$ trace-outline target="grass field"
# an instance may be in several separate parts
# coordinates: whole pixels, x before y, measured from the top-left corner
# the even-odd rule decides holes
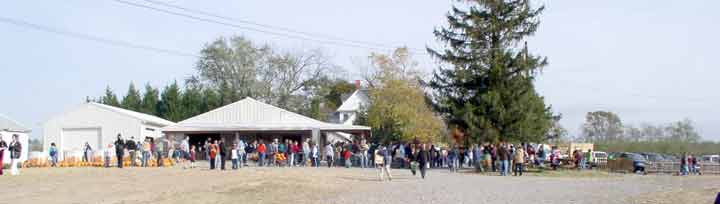
[[[211,171],[203,168],[186,170],[176,167],[166,168],[127,168],[123,169],[85,168],[51,168],[23,169],[21,176],[1,176],[0,181],[4,187],[0,196],[0,203],[218,203],[440,203],[711,203],[720,188],[720,177],[626,176],[587,171],[555,171],[532,172],[524,177],[501,177],[488,174],[478,174],[469,172],[453,173],[443,169],[428,171],[428,178],[424,180],[410,174],[409,170],[393,169],[393,182],[378,182],[376,169],[312,168],[246,168],[235,171]]]

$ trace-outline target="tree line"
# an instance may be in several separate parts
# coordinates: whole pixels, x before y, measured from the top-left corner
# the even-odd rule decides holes
[[[358,123],[371,126],[378,141],[437,141],[456,142],[462,145],[471,142],[539,142],[557,138],[564,134],[557,124],[561,116],[552,112],[551,108],[535,89],[534,82],[548,62],[546,57],[529,52],[526,39],[536,32],[544,6],[535,7],[527,0],[467,1],[454,2],[453,9],[446,15],[448,24],[433,31],[441,47],[426,50],[440,65],[429,78],[419,72],[414,61],[404,47],[390,53],[373,53],[369,57],[373,70],[364,77],[373,104],[362,109]],[[342,72],[321,51],[281,52],[266,45],[257,45],[242,37],[219,38],[204,46],[195,67],[197,72],[181,85],[174,82],[160,89],[146,85],[142,93],[132,83],[121,99],[108,87],[104,96],[94,100],[107,104],[159,116],[172,121],[179,121],[247,97],[251,97],[285,109],[321,120],[327,120],[342,102],[342,98],[355,90],[351,82],[332,73]]]
[[[186,79],[182,86],[176,81],[161,88],[156,88],[146,84],[142,92],[131,82],[125,95],[119,97],[107,86],[104,96],[88,100],[156,116],[177,122],[234,102],[246,97],[253,97],[261,101],[322,121],[331,121],[335,117],[334,112],[350,94],[359,87],[345,79],[332,74],[343,70],[331,64],[321,52],[317,51],[298,53],[278,53],[268,46],[257,46],[242,37],[233,37],[228,40],[221,38],[209,44],[201,51],[202,55],[196,66],[197,74]],[[372,105],[362,108],[356,125],[367,125],[374,128],[373,142],[387,142],[420,140],[425,141],[438,141],[443,135],[444,123],[432,111],[420,82],[422,75],[407,48],[399,48],[390,54],[372,53],[368,56],[369,64],[368,74],[363,77]]]
[[[720,143],[708,141],[702,141],[702,138],[695,128],[693,121],[689,119],[685,119],[665,124],[660,124],[642,123],[638,126],[630,124],[624,124],[619,116],[613,112],[605,111],[595,111],[586,113],[585,123],[582,126],[582,134],[575,140],[585,142],[594,142],[600,149],[611,151],[644,152],[653,152],[672,153],[679,154],[687,152],[700,153],[712,153],[716,154],[720,149]]]
[[[228,39],[220,38],[208,44],[202,49],[200,58],[195,66],[197,73],[184,80],[182,85],[175,81],[161,88],[153,87],[147,83],[142,92],[131,82],[125,95],[121,97],[117,96],[111,88],[107,87],[103,96],[88,100],[149,114],[177,122],[237,101],[249,97],[298,113],[320,120],[326,120],[342,102],[342,97],[355,91],[355,85],[336,75],[339,70],[319,50],[297,53],[279,52],[267,46],[258,46],[243,37],[232,37]]]

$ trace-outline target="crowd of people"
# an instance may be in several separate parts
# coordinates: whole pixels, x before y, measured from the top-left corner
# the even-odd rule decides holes
[[[498,172],[503,176],[522,176],[527,164],[544,167],[545,159],[549,157],[551,168],[556,169],[560,164],[560,151],[554,147],[550,149],[542,145],[514,144],[503,142],[494,144],[488,143],[471,145],[465,149],[459,146],[443,147],[429,143],[399,143],[383,145],[371,144],[365,140],[329,143],[322,148],[307,138],[303,141],[274,139],[268,142],[262,139],[249,142],[237,139],[228,144],[224,139],[214,140],[209,138],[201,143],[190,145],[189,138],[185,137],[180,143],[174,145],[165,138],[157,139],[149,137],[140,142],[134,138],[124,139],[118,134],[117,139],[103,150],[104,167],[110,167],[113,154],[117,159],[117,167],[122,168],[126,154],[131,158],[130,166],[148,167],[149,160],[157,159],[157,166],[163,166],[163,158],[171,158],[177,163],[181,163],[184,168],[195,168],[197,159],[209,160],[209,169],[226,170],[226,161],[231,161],[231,169],[238,169],[248,166],[248,162],[254,162],[256,166],[263,167],[340,167],[378,168],[381,180],[391,179],[390,168],[410,169],[413,175],[419,173],[421,178],[425,178],[427,169],[448,169],[454,173],[463,168],[473,168],[479,172]],[[92,162],[93,148],[86,142],[83,148],[83,161]],[[51,166],[57,166],[58,150],[53,142],[49,150]],[[577,165],[585,162],[578,160]],[[581,155],[574,158],[583,158]]]
[[[489,143],[472,145],[468,148],[462,148],[457,145],[447,148],[428,143],[400,143],[384,145],[370,144],[363,140],[352,142],[340,142],[330,143],[321,148],[307,139],[302,142],[288,139],[284,140],[274,139],[266,143],[263,139],[249,142],[237,139],[227,146],[224,140],[208,140],[201,144],[190,146],[191,151],[201,152],[205,159],[210,161],[210,169],[218,169],[225,170],[225,161],[229,159],[232,163],[232,170],[248,166],[248,162],[255,162],[256,166],[263,167],[295,167],[308,166],[313,167],[378,168],[381,179],[391,179],[390,168],[410,169],[413,174],[419,173],[421,178],[426,177],[426,170],[432,168],[446,168],[455,173],[462,168],[473,168],[480,172],[497,172],[503,176],[515,175],[521,177],[528,165],[544,167],[546,158],[550,158],[550,166],[555,169],[560,165],[560,152],[556,147],[550,148],[540,145],[501,143],[493,144]]]
[[[260,167],[312,167],[377,168],[379,180],[392,180],[391,169],[409,169],[413,175],[419,174],[421,178],[427,177],[427,169],[447,169],[453,173],[465,168],[473,169],[478,172],[495,172],[502,176],[522,176],[528,166],[544,168],[547,163],[553,171],[561,166],[561,151],[555,146],[550,147],[542,144],[530,144],[526,143],[514,144],[508,142],[473,144],[463,147],[458,145],[442,146],[430,143],[411,142],[407,143],[403,142],[390,144],[372,144],[364,140],[348,142],[331,142],[321,147],[307,138],[302,141],[289,139],[281,140],[276,138],[268,141],[261,139],[250,142],[237,139],[228,143],[223,139],[208,139],[202,142],[191,145],[188,137],[183,138],[180,142],[172,142],[164,138],[156,139],[148,136],[141,141],[131,137],[125,140],[119,133],[116,140],[100,150],[105,167],[115,166],[123,169],[125,159],[129,157],[129,165],[135,167],[150,167],[150,160],[156,160],[156,166],[164,166],[165,159],[171,159],[181,164],[183,168],[196,168],[196,160],[205,160],[209,162],[209,169],[226,170],[226,161],[230,161],[232,170],[252,165]],[[0,163],[5,153],[10,152],[12,161],[11,170],[12,175],[18,174],[17,163],[22,148],[17,139],[17,135],[13,135],[13,140],[9,145],[0,138]],[[563,160],[579,169],[592,169],[593,154],[592,150],[583,151],[578,149],[571,153],[570,160]],[[691,155],[684,155],[681,159],[681,175],[700,174],[697,159]],[[82,147],[82,162],[93,162],[96,149],[86,142]],[[51,166],[58,166],[58,149],[54,143],[50,143],[49,152]],[[115,156],[117,164],[109,164]]]
[[[683,176],[692,175],[701,175],[700,167],[698,163],[697,157],[696,157],[691,154],[683,154],[681,158],[680,159],[681,172],[679,173]]]
[[[148,137],[141,141],[134,138],[124,139],[121,134],[117,134],[117,138],[114,142],[107,145],[106,148],[100,150],[101,157],[104,167],[108,168],[112,166],[111,162],[114,155],[117,163],[114,165],[119,168],[123,168],[126,155],[130,162],[130,166],[139,167],[149,167],[150,160],[156,160],[158,166],[164,166],[164,159],[169,155],[178,154],[182,151],[173,149],[168,140],[163,138],[159,139]],[[86,141],[82,147],[82,151],[81,162],[95,162],[95,156],[98,152]],[[52,167],[57,167],[59,163],[59,151],[55,143],[51,142],[48,150],[50,165]]]

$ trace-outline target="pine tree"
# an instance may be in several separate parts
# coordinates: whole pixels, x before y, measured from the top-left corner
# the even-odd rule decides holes
[[[101,99],[101,102],[104,104],[117,107],[121,107],[117,97],[113,91],[111,90],[109,86],[106,87],[105,96],[104,95]]]
[[[541,96],[536,93],[533,83],[541,68],[547,65],[547,58],[528,54],[527,45],[521,50],[516,46],[526,38],[534,34],[539,24],[538,17],[545,7],[533,8],[528,0],[467,0],[462,8],[454,7],[447,17],[449,26],[437,29],[434,33],[438,40],[445,44],[445,50],[436,50],[428,49],[432,56],[451,67],[442,67],[435,72],[433,78],[428,84],[433,90],[433,100],[436,110],[444,116],[451,127],[456,128],[475,141],[542,141],[552,123],[552,114]]]
[[[148,84],[146,84],[141,107],[140,111],[144,113],[153,115],[157,115],[157,107],[159,103],[159,91]]]
[[[201,88],[195,87],[187,86],[181,98],[182,102],[183,112],[181,119],[182,120],[195,116],[204,112],[202,111],[203,102]]]
[[[203,95],[202,99],[203,99],[201,110],[202,113],[218,108],[221,104],[221,100],[215,90],[211,88],[205,88],[203,91]]]
[[[178,85],[177,82],[174,82],[168,86],[166,86],[162,92],[161,97],[161,102],[158,108],[158,115],[161,117],[171,121],[177,122],[183,119],[183,112],[184,112],[181,99],[182,98],[182,94]]]
[[[121,104],[123,108],[134,111],[140,111],[142,103],[139,92],[135,87],[133,83],[131,82],[129,86],[127,94],[123,97]]]

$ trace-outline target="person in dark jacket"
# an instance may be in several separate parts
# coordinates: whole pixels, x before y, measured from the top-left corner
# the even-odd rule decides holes
[[[137,146],[134,140],[134,137],[130,137],[132,138],[128,141],[126,143],[127,148],[130,155],[131,166],[133,166],[133,167],[137,165],[135,158],[136,158],[136,154]]]
[[[407,159],[410,166],[410,170],[413,176],[417,175],[416,174],[417,169],[419,165],[417,162],[418,154],[419,152],[417,148],[416,144],[411,144],[412,146],[410,152],[410,154],[408,154]]]
[[[92,148],[88,142],[84,142],[86,143],[83,146],[83,154],[82,161],[85,162],[91,162],[92,152]]]
[[[226,148],[224,141],[225,140],[221,140],[219,143],[218,147],[218,151],[220,156],[220,166],[221,170],[225,170],[225,162],[227,153]]]
[[[19,140],[19,136],[17,134],[13,134],[11,143],[9,145],[9,149],[11,157],[11,175],[19,175],[18,164],[21,154],[22,150],[22,146]]]
[[[121,133],[117,135],[117,140],[114,142],[117,160],[117,167],[119,168],[123,168],[123,160],[125,147],[125,143],[122,139]]]
[[[509,160],[510,154],[506,143],[501,143],[497,151],[497,155],[498,159],[501,163],[501,175],[506,177],[509,173]]]
[[[426,144],[422,144],[420,149],[417,154],[416,160],[419,164],[419,169],[422,179],[424,179],[426,175],[426,170],[428,163],[430,160],[430,155],[427,149],[427,148]]]

